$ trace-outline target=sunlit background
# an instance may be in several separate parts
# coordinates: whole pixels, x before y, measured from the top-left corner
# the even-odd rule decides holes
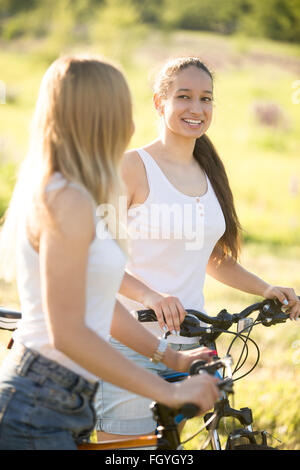
[[[142,146],[157,136],[157,119],[152,104],[152,79],[167,58],[183,55],[200,56],[215,74],[215,99],[213,123],[208,133],[224,161],[234,194],[239,217],[244,229],[241,263],[268,282],[293,287],[300,296],[300,0],[26,0],[0,0],[0,217],[4,214],[10,198],[18,166],[27,151],[30,123],[41,78],[49,64],[61,54],[72,52],[95,52],[112,59],[121,66],[132,90],[136,131],[129,147]],[[262,353],[260,365],[252,374],[237,384],[236,406],[252,406],[257,427],[266,428],[282,442],[282,448],[300,450],[300,418],[298,408],[300,397],[300,322],[258,330],[255,336]],[[213,315],[226,306],[232,313],[258,300],[252,296],[233,290],[208,278],[205,290],[208,311]],[[19,304],[15,286],[2,283],[0,287],[0,304],[18,308]]]

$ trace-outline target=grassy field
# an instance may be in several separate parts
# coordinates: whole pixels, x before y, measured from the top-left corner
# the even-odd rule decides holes
[[[247,39],[243,37],[226,37],[203,33],[189,33],[181,31],[167,34],[156,32],[142,33],[129,47],[119,47],[113,34],[109,44],[96,37],[93,43],[72,45],[62,48],[58,42],[43,40],[17,40],[0,45],[0,78],[6,85],[6,103],[0,105],[0,215],[4,212],[10,197],[18,164],[27,151],[29,126],[40,80],[47,66],[59,53],[89,51],[108,55],[121,63],[133,94],[136,131],[130,146],[135,147],[142,145],[156,137],[158,122],[151,103],[151,84],[154,72],[169,56],[188,55],[200,55],[215,73],[215,108],[214,119],[209,134],[223,158],[232,186],[240,219],[244,229],[243,265],[269,282],[293,287],[300,295],[300,276],[299,272],[300,242],[300,105],[293,101],[293,85],[300,77],[299,46],[263,40]],[[268,328],[258,327],[254,334],[262,355],[259,365],[251,375],[236,383],[235,406],[248,406],[253,409],[256,426],[267,430],[281,441],[284,449],[300,449],[300,419],[298,407],[300,396],[300,337],[299,324],[289,321],[286,325]],[[207,310],[213,315],[223,308],[236,311],[255,301],[254,297],[230,289],[208,278],[206,286]],[[0,304],[18,308],[18,300],[15,286],[0,283]],[[194,423],[188,423],[186,435],[193,433]],[[226,339],[220,343],[221,350],[226,350]],[[250,364],[256,357],[250,356]]]

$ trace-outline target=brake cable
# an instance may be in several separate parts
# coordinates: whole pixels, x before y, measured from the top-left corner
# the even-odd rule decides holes
[[[260,359],[260,351],[258,346],[256,342],[249,336],[251,331],[250,331],[247,336],[243,335],[240,333],[238,333],[227,331],[227,333],[232,334],[236,337],[232,340],[232,341],[228,349],[226,354],[229,354],[233,346],[233,344],[236,340],[238,338],[242,339],[244,343],[244,347],[246,347],[247,349],[247,354],[246,358],[240,366],[233,371],[233,374],[237,372],[244,364],[248,356],[248,348],[247,342],[249,341],[255,346],[257,353],[257,358],[254,364],[247,372],[240,376],[232,380],[236,381],[241,379],[248,375],[254,370],[258,363]],[[255,326],[261,323],[262,322],[254,322],[253,326],[252,324],[251,330]],[[242,357],[243,351],[241,352],[240,359]],[[238,364],[240,362],[239,358]]]
[[[214,413],[205,423],[198,431],[191,436],[185,440],[181,442],[179,447],[185,444],[196,437],[199,434],[206,428],[208,424],[209,424],[217,417],[217,413]]]

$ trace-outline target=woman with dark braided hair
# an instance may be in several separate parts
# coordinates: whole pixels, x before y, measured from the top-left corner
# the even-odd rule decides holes
[[[291,319],[296,319],[300,313],[300,304],[292,288],[273,286],[243,268],[238,262],[241,229],[236,212],[232,194],[224,166],[216,150],[206,133],[211,123],[213,111],[213,76],[207,67],[197,57],[178,58],[167,63],[158,76],[154,88],[153,101],[161,120],[160,136],[148,145],[128,152],[123,160],[123,177],[126,185],[128,198],[128,225],[130,257],[120,290],[119,300],[131,311],[148,308],[154,309],[158,321],[142,324],[159,337],[168,332],[168,343],[175,350],[188,350],[198,347],[197,340],[179,336],[180,326],[188,308],[205,312],[203,289],[206,273],[225,284],[242,291],[267,298],[276,298],[288,307]],[[126,392],[101,381],[99,392],[101,396],[101,407],[97,406],[98,421],[97,426],[100,439],[112,438],[112,434],[127,435],[150,433],[156,428],[149,409],[149,400]],[[124,354],[149,370],[164,375],[168,370],[161,364],[156,365],[112,339],[112,344]]]

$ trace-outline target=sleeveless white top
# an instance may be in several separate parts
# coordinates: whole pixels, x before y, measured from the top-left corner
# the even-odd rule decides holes
[[[26,235],[26,226],[23,222],[18,238],[17,259],[17,280],[22,314],[22,318],[14,335],[15,340],[70,369],[89,380],[94,381],[99,379],[74,362],[68,357],[53,347],[50,340],[42,305],[40,280],[39,255],[33,248]],[[126,260],[123,252],[117,243],[112,238],[100,239],[96,235],[89,247],[86,288],[86,313],[85,317],[86,325],[104,339],[108,340],[111,322],[116,300],[116,295],[118,291],[123,277]],[[55,173],[47,187],[47,191],[62,188],[67,182],[60,173]],[[96,205],[87,191],[82,186],[68,182],[70,186],[77,188],[89,197],[95,207],[95,224],[102,222],[96,220]]]
[[[135,208],[130,208],[128,212],[128,229],[129,257],[126,268],[128,272],[156,291],[178,297],[185,309],[190,308],[205,312],[203,290],[207,264],[213,249],[225,230],[225,221],[222,210],[207,175],[207,192],[199,197],[185,195],[174,187],[160,168],[152,156],[143,149],[137,149],[145,167],[150,191],[145,202]],[[144,306],[119,294],[118,298],[123,305],[135,315],[136,310],[145,309]],[[169,334],[168,341],[172,343],[195,343],[196,338],[188,338]],[[157,322],[142,323],[157,336],[162,336],[162,332]]]

